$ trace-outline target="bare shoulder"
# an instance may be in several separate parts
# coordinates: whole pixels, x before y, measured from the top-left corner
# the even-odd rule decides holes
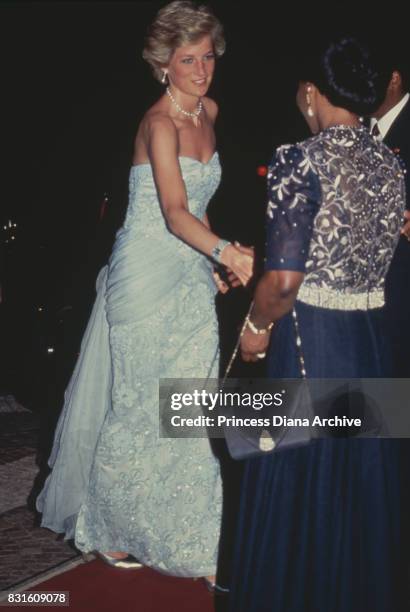
[[[166,134],[173,135],[177,136],[177,129],[174,122],[168,114],[160,110],[156,109],[150,109],[145,115],[142,121],[144,127],[144,131],[149,135],[162,129]]]
[[[208,97],[203,97],[202,100],[205,110],[208,115],[214,123],[218,114],[218,106],[216,102],[212,99]]]
[[[164,161],[177,160],[179,148],[179,139],[177,127],[171,117],[166,113],[160,110],[153,112],[148,112],[145,118],[145,135],[144,139],[147,153],[151,161]]]
[[[140,137],[144,143],[144,147],[148,154],[152,149],[153,146],[161,145],[161,147],[167,145],[172,147],[172,149],[178,148],[178,132],[174,122],[169,116],[168,114],[158,109],[150,109],[143,118],[140,128]]]

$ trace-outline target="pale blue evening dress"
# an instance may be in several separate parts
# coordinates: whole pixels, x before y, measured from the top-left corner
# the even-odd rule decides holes
[[[124,551],[134,555],[146,565],[171,575],[202,576],[215,573],[220,524],[222,496],[219,466],[211,450],[208,439],[172,439],[159,437],[158,386],[159,378],[198,378],[217,377],[219,356],[217,321],[214,302],[215,288],[208,259],[169,232],[162,213],[149,163],[132,166],[130,173],[129,203],[124,224],[117,234],[109,264],[100,273],[97,283],[97,297],[82,344],[78,362],[66,392],[64,407],[58,423],[49,465],[53,468],[37,501],[37,509],[43,513],[42,525],[73,539],[81,551]],[[190,213],[201,219],[220,181],[220,163],[216,152],[207,164],[184,156],[179,161],[187,192]]]

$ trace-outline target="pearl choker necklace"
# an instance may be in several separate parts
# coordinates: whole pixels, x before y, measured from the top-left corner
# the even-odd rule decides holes
[[[201,100],[199,102],[197,108],[193,111],[192,112],[184,110],[176,101],[171,92],[169,87],[167,87],[166,90],[167,95],[169,96],[172,102],[179,112],[183,114],[188,117],[195,118],[197,118],[200,114],[201,113],[203,108],[203,104]]]

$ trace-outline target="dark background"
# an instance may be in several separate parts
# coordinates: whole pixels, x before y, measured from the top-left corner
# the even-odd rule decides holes
[[[28,499],[31,508],[49,470],[47,463],[65,389],[79,350],[81,339],[93,302],[97,272],[107,262],[116,232],[123,219],[127,204],[128,176],[136,128],[147,108],[160,96],[163,89],[153,78],[141,55],[145,30],[164,2],[0,2],[0,56],[1,60],[0,111],[0,282],[4,299],[0,305],[0,395],[11,394],[41,417],[37,460],[40,470]],[[295,66],[320,36],[344,33],[371,36],[383,51],[392,40],[407,39],[405,19],[392,3],[379,8],[373,3],[349,6],[344,2],[313,3],[208,0],[225,27],[228,51],[219,61],[210,93],[221,107],[216,129],[223,174],[221,185],[210,206],[210,219],[218,235],[257,246],[260,254],[264,239],[265,179],[257,175],[257,167],[268,164],[277,145],[307,138],[308,130],[296,107]],[[221,331],[222,368],[229,358],[251,294],[240,288],[216,299]],[[228,473],[222,534],[219,583],[228,583],[233,534],[231,517],[236,515],[240,467],[233,468],[223,449],[218,449],[224,473]],[[246,376],[263,375],[263,361],[252,369],[247,365]]]
[[[1,113],[0,247],[2,252],[0,279],[2,285],[0,393],[14,393],[24,404],[56,419],[61,402],[61,394],[71,371],[94,296],[94,284],[99,268],[107,262],[116,230],[122,221],[127,203],[128,174],[136,128],[144,112],[162,92],[141,56],[145,29],[164,2],[4,2],[0,3]],[[276,145],[305,138],[308,130],[295,106],[294,66],[316,38],[325,32],[368,33],[379,36],[381,46],[388,44],[389,36],[399,37],[400,14],[390,9],[379,24],[371,4],[350,10],[345,3],[279,5],[272,2],[244,2],[208,1],[225,26],[227,52],[218,62],[216,74],[210,93],[221,106],[216,135],[223,168],[222,184],[211,205],[210,217],[216,231],[225,237],[260,246],[262,241],[266,181],[257,174],[257,167],[268,163]],[[223,352],[227,356],[249,296],[239,289],[218,302],[224,341]],[[105,216],[100,220],[104,196],[108,197]]]

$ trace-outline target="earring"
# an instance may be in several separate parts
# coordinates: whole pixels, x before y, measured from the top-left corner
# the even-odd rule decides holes
[[[167,78],[167,74],[164,70],[163,72],[163,75],[161,81],[164,85],[166,82]]]
[[[314,112],[311,105],[311,98],[310,96],[311,88],[310,85],[307,89],[306,97],[307,107],[307,114],[309,117],[313,117],[314,116]]]

